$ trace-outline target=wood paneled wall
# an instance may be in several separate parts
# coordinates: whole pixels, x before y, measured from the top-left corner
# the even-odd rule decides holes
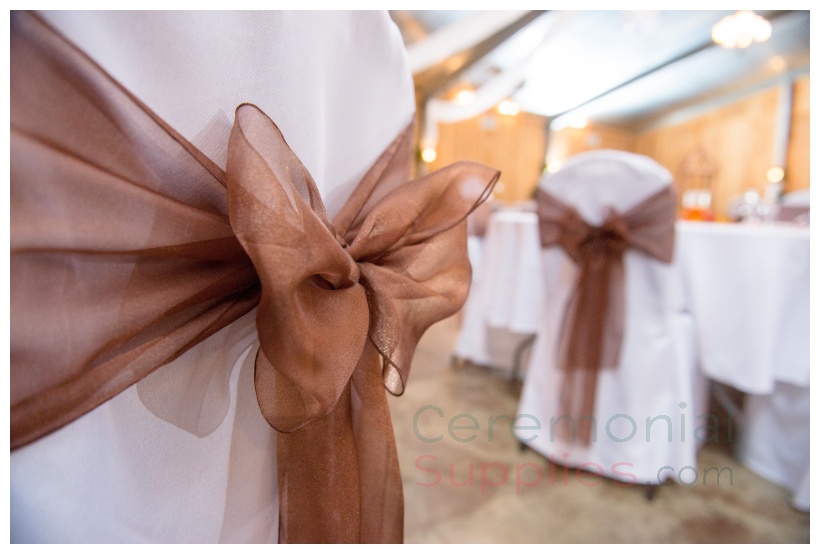
[[[612,149],[630,151],[634,149],[635,136],[630,131],[623,129],[590,122],[587,126],[581,129],[567,128],[556,131],[550,133],[547,157],[548,161],[562,161],[576,154],[590,150],[599,149]]]
[[[791,130],[787,155],[786,176],[786,190],[796,190],[809,188],[810,182],[810,86],[810,76],[806,75],[795,82],[794,92],[792,102],[792,109]]]
[[[501,170],[500,181],[495,190],[495,197],[502,202],[515,202],[529,198],[541,174],[545,161],[547,119],[538,115],[523,113],[513,116],[503,116],[493,112],[488,112],[482,116],[456,123],[439,125],[438,158],[428,167],[432,171],[459,160],[473,160]]]
[[[706,155],[716,165],[716,173],[711,182],[713,208],[717,214],[724,214],[731,200],[750,188],[762,192],[766,184],[766,171],[774,164],[775,134],[780,88],[775,86],[747,96],[684,122],[636,133],[626,129],[591,123],[584,129],[569,128],[551,133],[547,145],[547,119],[533,114],[522,113],[516,116],[502,116],[492,112],[467,121],[439,126],[438,158],[427,169],[434,170],[459,160],[474,160],[502,170],[501,186],[495,192],[500,201],[512,202],[529,199],[543,171],[544,160],[563,160],[575,154],[592,149],[609,148],[630,151],[650,156],[675,174],[680,194],[687,188],[703,184],[686,177],[683,165],[687,157],[699,152]],[[809,187],[809,143],[810,95],[809,74],[797,78],[794,84],[786,170],[786,191]]]
[[[688,158],[697,153],[705,155],[717,169],[711,183],[713,211],[718,214],[724,214],[731,200],[745,191],[753,189],[762,193],[767,182],[765,173],[772,166],[775,144],[775,125],[779,88],[771,88],[744,98],[732,104],[712,111],[683,123],[654,130],[638,135],[635,142],[635,152],[651,157],[672,172],[680,193],[691,188],[698,188],[701,183],[688,176],[685,165]]]
[[[687,156],[698,150],[706,154],[716,165],[717,173],[711,184],[713,208],[717,214],[725,214],[730,201],[747,190],[756,190],[762,193],[767,182],[766,171],[775,164],[775,139],[780,87],[773,86],[680,124],[668,126],[638,134],[634,144],[634,151],[651,157],[669,169],[675,175],[680,190],[688,187],[682,166]],[[787,150],[785,191],[809,188],[809,74],[794,81],[791,119]]]

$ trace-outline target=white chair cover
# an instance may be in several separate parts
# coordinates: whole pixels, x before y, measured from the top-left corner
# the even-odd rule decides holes
[[[313,176],[331,217],[338,211],[367,169],[411,120],[414,109],[413,85],[401,36],[385,12],[46,12],[41,15],[180,133],[224,169],[234,108],[242,102],[254,102],[278,124],[289,144]],[[231,392],[228,413],[214,431],[201,438],[158,418],[141,403],[137,384],[70,425],[10,454],[11,542],[276,542],[279,533],[275,433],[261,416],[253,387],[253,362],[258,344],[253,311],[157,371],[195,376],[205,367],[217,366]]]
[[[682,298],[674,267],[632,250],[625,252],[625,323],[620,366],[599,370],[595,406],[595,434],[589,446],[578,442],[562,442],[558,433],[552,433],[551,419],[560,417],[560,393],[563,373],[557,366],[557,346],[563,323],[565,309],[578,271],[576,266],[560,247],[550,247],[543,250],[544,293],[539,331],[534,345],[518,411],[520,425],[530,425],[536,417],[540,430],[518,432],[519,438],[535,450],[560,464],[590,471],[627,483],[656,484],[669,478],[690,481],[696,464],[697,439],[706,432],[693,433],[703,421],[697,419],[703,408],[705,387],[695,371],[692,321],[682,311]],[[622,213],[672,183],[672,176],[668,171],[649,158],[620,151],[600,150],[580,154],[568,160],[560,171],[546,177],[540,186],[564,203],[573,206],[589,224],[602,224],[610,207]]]

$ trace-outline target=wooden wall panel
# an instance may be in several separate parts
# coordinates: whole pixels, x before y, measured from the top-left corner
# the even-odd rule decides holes
[[[716,164],[717,172],[711,185],[713,210],[719,214],[725,213],[730,201],[744,191],[753,189],[762,193],[766,183],[766,171],[772,166],[773,160],[776,110],[779,92],[777,88],[770,88],[742,99],[730,105],[712,111],[683,123],[645,132],[637,136],[634,145],[634,151],[651,157],[670,170],[675,177],[680,192],[698,185],[687,178],[684,164],[688,156],[699,150]]]
[[[649,156],[668,168],[675,175],[680,195],[685,189],[699,186],[703,183],[684,176],[683,162],[694,153],[702,152],[716,164],[717,172],[711,183],[714,211],[722,215],[733,198],[752,188],[762,192],[766,182],[766,172],[773,164],[779,87],[772,87],[745,97],[682,123],[661,127],[636,134],[624,129],[592,123],[584,129],[564,129],[550,134],[548,160],[563,160],[577,153],[598,148],[610,148],[635,152]],[[547,119],[536,115],[523,113],[513,117],[489,113],[467,121],[439,126],[438,159],[426,169],[434,170],[459,160],[474,160],[502,170],[501,185],[495,193],[499,200],[513,202],[528,199],[541,176],[547,145]],[[793,94],[791,128],[787,153],[786,180],[787,191],[809,187],[809,75],[796,80]]]
[[[633,151],[635,137],[632,133],[625,129],[597,124],[592,122],[582,129],[568,128],[557,131],[551,132],[548,147],[548,154],[547,159],[551,161],[555,160],[562,161],[578,153],[598,149],[612,149],[628,151]]]
[[[431,171],[460,160],[473,160],[501,170],[502,174],[495,193],[497,199],[504,202],[516,202],[530,198],[544,165],[546,144],[547,118],[522,112],[516,116],[504,116],[489,112],[481,116],[461,122],[439,125],[438,158],[428,167]]]
[[[790,137],[787,156],[786,177],[786,191],[809,188],[810,166],[810,82],[809,75],[806,75],[795,81],[794,92],[792,102],[792,113]]]

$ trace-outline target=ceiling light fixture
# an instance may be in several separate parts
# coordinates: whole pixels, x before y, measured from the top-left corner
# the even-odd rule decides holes
[[[546,167],[546,171],[549,173],[556,173],[562,166],[562,161],[560,160],[553,160],[549,162],[548,162]]]
[[[746,48],[754,42],[764,42],[770,38],[772,27],[770,22],[748,10],[741,10],[732,15],[724,17],[712,27],[712,40],[725,48]]]
[[[498,113],[502,115],[515,116],[520,112],[520,106],[515,102],[511,100],[504,100],[498,104],[497,109]]]
[[[435,161],[437,157],[437,153],[436,149],[431,147],[427,147],[422,150],[421,155],[422,160],[427,163],[431,163]]]
[[[454,98],[454,102],[458,105],[462,106],[471,104],[475,97],[475,93],[472,89],[466,88],[462,88],[455,94]]]
[[[777,183],[783,180],[785,174],[783,168],[778,166],[773,166],[766,172],[766,176],[769,183]]]
[[[579,130],[587,127],[589,123],[588,118],[581,116],[577,117],[573,117],[568,123],[568,127]]]
[[[589,121],[585,116],[577,115],[566,115],[568,116],[563,116],[553,121],[550,125],[550,130],[556,132],[568,129],[583,130],[589,125]]]

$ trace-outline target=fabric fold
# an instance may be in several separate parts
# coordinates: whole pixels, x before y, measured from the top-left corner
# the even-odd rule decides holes
[[[542,247],[560,246],[578,266],[578,275],[567,305],[557,347],[558,367],[564,371],[561,395],[561,415],[570,417],[571,426],[558,426],[557,431],[563,440],[590,444],[598,370],[605,368],[617,368],[624,333],[625,293],[624,253],[631,248],[666,263],[671,263],[674,246],[676,202],[674,192],[671,186],[658,191],[621,215],[612,209],[599,227],[588,224],[575,209],[542,189],[537,190],[539,226]]]
[[[401,133],[372,166],[333,222],[329,219],[313,179],[289,147],[276,125],[254,105],[239,105],[228,148],[228,164],[225,173],[105,73],[101,68],[32,14],[14,12],[11,29],[11,449],[18,448],[66,424],[139,381],[256,307],[260,347],[256,355],[254,380],[258,404],[266,420],[277,429],[281,542],[401,542],[403,513],[400,473],[385,392],[403,393],[414,348],[422,333],[433,323],[456,312],[467,297],[471,271],[466,252],[466,217],[490,194],[499,172],[465,161],[412,181],[412,126]],[[221,375],[208,375],[184,395],[172,389],[195,381],[195,376],[163,376],[140,388],[140,398],[160,416],[201,436],[218,423],[165,405],[177,396],[198,411],[207,397],[224,403]]]
[[[228,217],[223,172],[111,79],[100,68],[31,13],[11,13],[10,262],[11,342],[10,346],[11,446],[12,450],[61,427],[109,399],[254,308],[260,290],[254,268],[231,229]]]
[[[402,394],[414,348],[422,333],[433,323],[455,313],[467,298],[471,269],[466,254],[466,216],[488,195],[498,173],[478,164],[460,163],[413,181],[408,181],[412,126],[399,135],[364,178],[334,222],[329,221],[311,176],[291,151],[279,129],[259,108],[246,103],[238,108],[229,146],[227,171],[229,210],[232,226],[259,274],[262,290],[257,319],[261,345],[256,364],[255,384],[262,414],[280,433],[277,447],[282,497],[282,540],[289,542],[401,542],[403,515],[395,502],[401,483],[394,443],[383,439],[393,434],[383,390]],[[353,499],[355,492],[374,487],[374,483],[391,484],[360,496],[357,504]],[[317,519],[304,516],[318,510],[333,515]],[[334,451],[334,470],[329,472],[326,454]],[[353,526],[359,533],[344,535]]]

